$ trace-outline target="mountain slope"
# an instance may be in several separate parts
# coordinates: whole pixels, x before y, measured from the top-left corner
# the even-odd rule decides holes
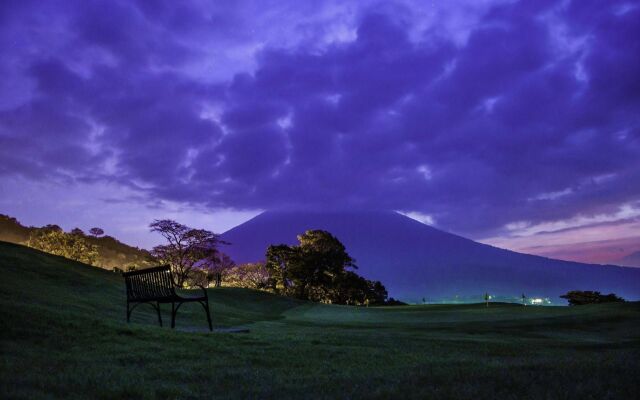
[[[637,251],[626,256],[616,262],[616,264],[624,266],[635,267],[640,267],[640,251]]]
[[[558,296],[569,290],[596,290],[616,293],[627,298],[640,299],[640,270],[611,266],[592,265],[556,260],[513,252],[478,243],[462,237],[444,232],[394,212],[296,212],[270,211],[262,214],[224,233],[221,237],[232,244],[224,250],[238,263],[262,260],[268,245],[282,243],[295,244],[297,235],[308,229],[327,229],[344,243],[349,253],[356,259],[360,274],[369,279],[382,280],[391,295],[407,301],[418,301],[425,298],[431,301],[478,295],[488,292],[494,295],[516,297],[524,293],[528,296],[547,297],[558,303]]]

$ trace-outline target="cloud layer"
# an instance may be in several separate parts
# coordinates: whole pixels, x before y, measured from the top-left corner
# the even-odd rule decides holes
[[[624,1],[598,2],[532,1],[485,3],[474,8],[464,4],[433,10],[408,2],[343,7],[337,2],[319,2],[311,6],[276,1],[267,8],[248,1],[211,9],[198,2],[177,6],[172,2],[151,5],[146,2],[69,2],[38,4],[11,1],[0,4],[0,70],[5,78],[0,87],[0,179],[18,174],[35,181],[120,184],[154,199],[196,204],[212,209],[331,208],[386,208],[429,216],[439,227],[474,236],[499,234],[514,227],[618,212],[622,208],[640,206],[640,7]]]

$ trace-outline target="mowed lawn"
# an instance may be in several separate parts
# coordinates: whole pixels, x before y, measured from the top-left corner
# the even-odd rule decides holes
[[[248,290],[225,288],[208,290],[216,327],[247,327],[250,333],[207,333],[205,316],[199,304],[186,304],[179,311],[176,330],[169,329],[169,307],[164,305],[164,328],[158,327],[153,308],[144,304],[134,311],[131,325],[125,322],[124,282],[119,275],[0,241],[0,398],[128,398],[132,399],[269,398],[396,398],[543,399],[636,399],[640,390],[640,303],[570,307],[526,307],[505,304],[477,305],[447,305],[365,308],[313,304]]]

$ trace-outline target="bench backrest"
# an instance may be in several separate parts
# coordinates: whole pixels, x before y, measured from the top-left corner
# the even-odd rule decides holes
[[[146,301],[168,298],[175,296],[175,290],[171,272],[170,266],[162,266],[158,267],[150,268],[122,273],[125,280],[127,296],[128,300]]]

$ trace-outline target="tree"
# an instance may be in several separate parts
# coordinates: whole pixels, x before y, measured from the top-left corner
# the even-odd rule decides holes
[[[150,225],[150,231],[160,233],[169,244],[156,246],[150,251],[161,263],[170,265],[179,287],[184,287],[190,276],[206,271],[214,267],[219,255],[218,246],[224,242],[220,240],[218,235],[204,229],[194,229],[169,219],[155,220]]]
[[[48,224],[39,229],[46,231],[63,231],[63,229],[59,226],[55,224]]]
[[[248,263],[231,267],[223,271],[222,274],[227,285],[235,287],[240,287],[260,290],[267,288],[270,277],[264,263]]]
[[[98,257],[98,247],[87,242],[83,236],[72,234],[68,234],[61,230],[55,229],[41,230],[31,235],[27,245],[36,249],[52,254],[61,256],[91,265],[95,265]]]
[[[322,299],[318,300],[333,303],[355,305],[380,305],[385,304],[388,294],[385,287],[378,281],[371,281],[364,278],[352,271],[344,271],[336,281],[335,287]]]
[[[78,229],[77,227],[73,229],[69,232],[73,235],[82,236],[84,236],[84,232],[79,228]]]
[[[98,227],[94,227],[89,230],[89,232],[92,236],[97,237],[101,236],[104,234],[104,230]]]
[[[368,298],[370,304],[376,305],[380,304],[385,304],[387,300],[388,294],[386,289],[383,284],[379,281],[368,281],[369,290],[367,296],[367,300]]]
[[[312,287],[325,289],[337,285],[344,276],[347,268],[356,268],[354,261],[348,254],[343,244],[327,231],[317,230],[309,230],[298,236],[299,245],[297,249],[297,256],[289,271],[289,275],[296,283],[298,298],[305,299],[309,298],[308,292]]]
[[[277,293],[320,302],[344,304],[382,304],[386,301],[387,293],[383,285],[378,281],[374,282],[366,280],[348,269],[356,269],[355,261],[350,257],[342,243],[328,232],[320,230],[309,230],[298,236],[299,245],[295,246],[282,245],[271,245],[267,250],[265,267],[269,274],[268,286]]]
[[[288,276],[288,267],[297,261],[298,256],[296,248],[288,245],[280,244],[282,245],[272,245],[268,247],[266,254],[266,264],[265,266],[269,274],[268,286],[276,293],[284,295],[291,295],[290,290],[292,283]]]
[[[604,295],[597,291],[570,291],[565,294],[560,296],[560,297],[568,300],[570,306],[590,304],[604,303],[615,302],[625,302],[624,299],[612,293]]]
[[[347,267],[354,267],[354,261],[347,253],[344,246],[332,235],[328,232],[320,230],[309,230],[298,236],[299,246],[280,245],[276,246],[270,246],[267,251],[267,268],[275,280],[276,290],[282,290],[300,299],[307,299],[318,300],[328,295],[328,289],[336,284],[337,280]]]
[[[218,251],[218,254],[214,261],[208,268],[206,271],[206,276],[207,282],[215,281],[215,287],[220,287],[222,282],[224,270],[225,271],[235,266],[235,262],[226,254]]]
[[[399,300],[395,299],[392,297],[390,297],[385,303],[385,305],[394,306],[403,306],[408,305],[408,304]]]
[[[489,301],[491,298],[488,292],[486,292],[484,296],[485,304],[486,302],[486,307],[490,306],[489,305]]]

